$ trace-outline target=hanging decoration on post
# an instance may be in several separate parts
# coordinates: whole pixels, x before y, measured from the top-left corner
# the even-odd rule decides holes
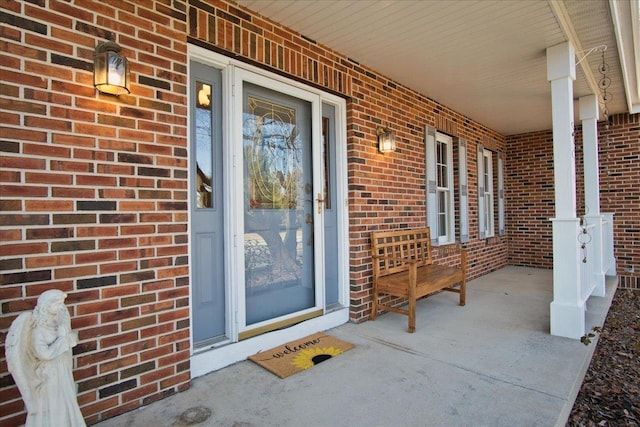
[[[577,237],[577,239],[583,252],[583,256],[582,261],[583,263],[587,263],[587,245],[591,242],[592,238],[591,234],[589,233],[588,226],[586,219],[586,215],[582,217],[580,221],[580,226],[581,230]]]
[[[605,59],[606,44],[589,49],[585,55],[577,62],[576,66],[585,59],[592,53],[597,51],[601,51],[601,61],[598,68],[601,76],[598,84],[601,92],[599,95],[599,101],[602,105],[603,113],[605,120],[605,139],[607,162],[609,162],[610,151],[609,130],[609,118],[608,103],[612,100],[612,95],[608,90],[611,84],[611,79],[608,77],[609,67]],[[583,253],[582,263],[588,263],[587,252],[588,246],[592,239],[587,222],[588,206],[585,206],[585,213],[580,219],[580,231],[577,237],[578,242]],[[608,199],[610,191],[610,175],[609,168],[605,168],[607,172],[607,187]],[[572,138],[575,138],[575,130],[572,134]]]
[[[605,52],[607,48],[606,45],[601,47],[601,61],[599,67],[599,72],[601,76],[599,83],[599,87],[601,91],[599,98],[600,103],[602,104],[603,114],[605,121],[604,144],[606,152],[606,159],[607,165],[610,165],[611,154],[610,153],[610,120],[608,107],[608,103],[612,100],[613,96],[608,90],[611,84],[611,80],[608,76],[609,68],[605,58]],[[611,177],[610,166],[605,167],[606,173],[607,201],[610,202],[611,184]]]

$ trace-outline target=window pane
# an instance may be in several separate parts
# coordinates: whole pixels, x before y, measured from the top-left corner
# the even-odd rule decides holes
[[[438,187],[448,187],[448,164],[447,147],[446,143],[438,141],[436,153],[437,153],[437,158],[436,162],[437,166],[437,183]]]
[[[446,236],[448,227],[447,228],[448,205],[448,193],[445,191],[438,191],[438,232],[437,234],[439,237]]]
[[[213,160],[212,120],[211,85],[197,81],[196,84],[196,91],[197,95],[196,106],[196,174],[197,208],[213,208],[213,193],[214,183],[212,182],[213,170],[212,168]]]
[[[447,226],[446,215],[439,215],[439,219],[438,228],[439,228],[438,237],[446,237],[447,233],[446,234]]]
[[[490,163],[490,159],[488,156],[484,156],[484,184],[485,192],[489,192],[491,188],[490,175],[491,170]]]
[[[494,236],[494,218],[493,211],[494,213],[493,202],[493,196],[490,194],[486,194],[485,199],[485,221],[487,236]]]

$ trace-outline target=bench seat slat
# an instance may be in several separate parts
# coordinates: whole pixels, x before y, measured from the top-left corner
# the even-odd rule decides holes
[[[421,297],[450,286],[460,283],[463,279],[463,272],[458,268],[435,265],[417,267],[416,294],[417,299]],[[379,292],[395,296],[408,298],[409,294],[409,290],[407,285],[409,281],[409,271],[404,271],[385,276],[384,281],[379,281]]]

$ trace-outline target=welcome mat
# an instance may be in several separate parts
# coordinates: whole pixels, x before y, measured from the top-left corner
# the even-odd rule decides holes
[[[305,370],[326,360],[336,356],[355,347],[355,345],[338,339],[323,333],[317,333],[307,337],[249,356],[249,359],[263,367],[281,378],[285,378],[303,370]]]

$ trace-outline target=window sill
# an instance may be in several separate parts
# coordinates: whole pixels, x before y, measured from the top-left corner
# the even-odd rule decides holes
[[[456,241],[447,241],[445,242],[440,242],[432,243],[432,246],[435,247],[441,246],[445,246],[457,243]]]

